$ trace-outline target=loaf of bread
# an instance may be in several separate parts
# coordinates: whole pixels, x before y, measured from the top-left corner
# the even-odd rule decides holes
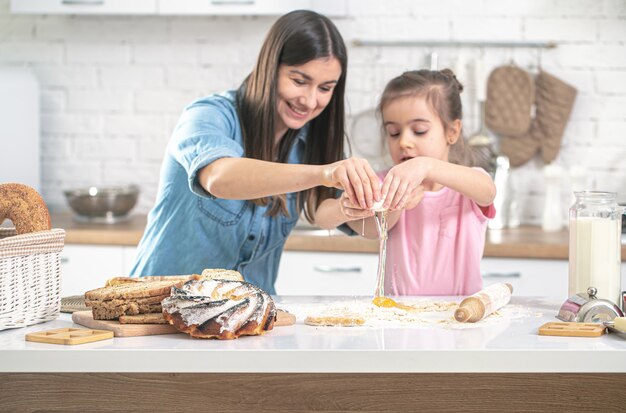
[[[166,296],[170,294],[171,287],[175,285],[181,285],[184,283],[179,280],[169,280],[167,281],[152,281],[137,283],[127,283],[100,288],[88,291],[85,294],[86,301],[99,301],[119,299],[133,299],[160,296]]]
[[[94,320],[108,320],[123,319],[125,323],[138,322],[134,319],[130,320],[124,316],[138,316],[146,314],[162,312],[161,301],[170,296],[172,287],[180,287],[185,282],[191,280],[197,281],[218,279],[222,280],[243,281],[243,277],[238,271],[219,269],[205,269],[201,275],[149,276],[135,278],[127,277],[116,277],[108,280],[105,287],[92,290],[85,293],[85,301],[87,306],[91,307]]]
[[[114,320],[124,315],[134,315],[150,313],[157,313],[162,311],[161,301],[170,295],[172,286],[181,286],[184,281],[176,280],[170,280],[166,281],[153,281],[122,283],[89,291],[85,293],[85,301],[86,305],[92,308],[92,313],[95,320]]]

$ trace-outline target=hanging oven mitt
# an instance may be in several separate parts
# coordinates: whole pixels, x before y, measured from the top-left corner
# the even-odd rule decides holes
[[[540,71],[535,80],[536,90],[535,102],[536,110],[529,132],[525,135],[516,137],[503,137],[500,143],[502,152],[508,156],[512,167],[520,166],[532,158],[537,150],[540,149],[543,161],[550,164],[558,154],[564,130],[572,110],[577,91],[574,87],[549,74],[544,71]]]
[[[487,84],[487,97],[485,105],[485,121],[488,128],[495,133],[502,136],[517,137],[527,134],[530,128],[532,106],[535,100],[535,85],[532,75],[515,65],[508,65],[495,68],[489,76]]]
[[[522,165],[532,158],[540,148],[540,141],[530,136],[532,124],[532,111],[535,100],[535,85],[533,77],[526,71],[514,65],[497,67],[489,76],[487,87],[487,98],[485,106],[485,121],[489,129],[500,136],[499,143],[501,152],[509,158],[510,166],[515,167]]]
[[[540,140],[541,154],[542,159],[547,163],[551,162],[557,157],[560,147],[564,131],[571,113],[575,100],[578,91],[572,86],[544,71],[540,71],[536,78],[536,87],[537,91],[536,102],[536,112],[533,124],[536,130],[532,135]]]
[[[540,147],[540,140],[537,128],[533,123],[530,130],[526,135],[518,137],[513,137],[503,136],[500,140],[500,152],[509,157],[510,165],[512,167],[517,167],[524,164],[534,157]]]

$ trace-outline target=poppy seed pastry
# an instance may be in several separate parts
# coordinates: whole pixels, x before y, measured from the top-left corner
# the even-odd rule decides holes
[[[5,183],[0,185],[0,224],[6,219],[11,220],[16,230],[17,234],[21,234],[49,230],[51,226],[49,211],[45,203],[37,191],[31,187],[26,185],[15,183]]]
[[[272,298],[263,290],[247,282],[218,279],[189,280],[180,288],[172,287],[171,295],[162,302],[163,314],[165,319],[177,329],[198,338],[234,339],[244,335],[259,335],[267,331],[272,330],[276,319],[276,309]]]

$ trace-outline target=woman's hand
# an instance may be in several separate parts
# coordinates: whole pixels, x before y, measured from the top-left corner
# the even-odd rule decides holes
[[[359,206],[363,209],[367,209],[371,208],[374,202],[379,200],[381,195],[379,178],[369,164],[367,160],[354,157],[340,161],[324,166],[323,173],[323,185],[336,188],[343,189],[352,203]]]
[[[390,210],[407,209],[412,209],[423,199],[424,193],[424,188],[422,183],[427,177],[431,169],[431,165],[428,158],[424,157],[417,157],[399,164],[389,170],[383,183],[382,191],[384,199],[383,208]]]
[[[345,191],[340,198],[339,201],[341,212],[346,219],[350,221],[372,217],[374,215],[374,211],[370,209],[365,209],[361,208],[358,204],[354,204],[347,195]]]

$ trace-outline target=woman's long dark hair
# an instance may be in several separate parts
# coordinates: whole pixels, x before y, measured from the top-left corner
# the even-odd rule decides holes
[[[320,165],[335,162],[342,159],[344,155],[344,99],[347,64],[347,51],[341,35],[334,24],[326,17],[311,11],[299,10],[288,13],[277,20],[270,30],[262,46],[256,65],[237,91],[237,102],[243,136],[245,157],[269,161],[286,162],[290,150],[298,131],[289,129],[276,148],[275,141],[275,120],[277,100],[277,81],[280,64],[293,66],[302,65],[314,59],[336,57],[341,64],[341,73],[328,106],[314,119],[309,122],[309,129],[303,163]],[[335,189],[320,186],[298,193],[298,206],[303,205],[306,218],[312,223],[316,208],[322,201],[335,195]],[[276,216],[279,212],[289,216],[285,194],[253,200],[254,204],[263,206],[271,204],[267,215]]]

